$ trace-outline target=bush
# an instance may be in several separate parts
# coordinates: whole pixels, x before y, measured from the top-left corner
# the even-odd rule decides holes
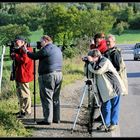
[[[129,22],[130,26],[130,29],[134,29],[134,30],[136,29],[140,29],[140,17],[137,17],[133,19]]]
[[[64,59],[65,58],[72,58],[76,56],[79,52],[77,48],[76,47],[72,47],[68,46],[68,48],[67,46],[63,52]]]
[[[122,22],[124,21],[121,22],[116,25],[115,32],[116,34],[121,35],[124,31],[124,30],[129,28],[129,24],[126,22]]]

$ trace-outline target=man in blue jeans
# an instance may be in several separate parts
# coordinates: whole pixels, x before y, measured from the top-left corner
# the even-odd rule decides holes
[[[118,124],[119,120],[119,116],[120,100],[120,95],[117,96],[110,100],[102,104],[102,113],[104,117],[106,125],[110,127],[109,128],[110,131],[115,130]],[[104,56],[108,58],[112,63],[115,68],[116,68],[117,72],[121,71],[120,70],[120,65],[121,57],[122,57],[116,46],[116,40],[114,35],[110,34],[107,37],[106,41],[107,43],[108,49],[104,54]],[[98,130],[102,129],[102,125],[97,128]]]
[[[99,94],[100,94],[102,103],[102,112],[105,123],[109,130],[110,131],[114,130],[117,127],[119,118],[119,109],[120,99],[120,95],[124,95],[124,94],[126,91],[125,85],[124,84],[118,73],[113,65],[110,60],[103,56],[101,54],[99,50],[93,49],[91,53],[88,57],[89,64],[88,67],[89,71],[90,71],[95,74],[94,81],[96,82],[95,85],[97,86]],[[104,125],[102,124],[96,129],[101,130],[104,128]]]

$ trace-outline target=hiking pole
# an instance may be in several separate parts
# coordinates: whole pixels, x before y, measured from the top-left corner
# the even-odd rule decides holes
[[[34,59],[34,93],[33,91],[34,97],[34,121],[36,124],[36,95],[35,97],[36,93],[36,64]],[[34,54],[36,52],[36,48],[33,48]]]

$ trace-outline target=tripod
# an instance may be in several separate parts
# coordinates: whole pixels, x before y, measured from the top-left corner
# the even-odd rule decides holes
[[[89,110],[93,110],[90,112],[89,118],[88,131],[91,135],[92,129],[92,125],[93,119],[94,109],[91,107],[90,96],[92,90],[93,92],[92,91],[94,102],[95,100],[94,104],[96,104],[98,109],[99,109],[99,112],[101,116],[103,124],[104,124],[105,130],[107,133],[108,129],[107,127],[106,127],[104,119],[101,111],[101,107],[98,100],[96,93],[94,92],[92,88],[93,88],[93,84],[92,80],[87,79],[89,80],[85,81],[86,83],[85,85],[83,94],[81,99],[80,104],[78,107],[77,115],[76,116],[73,126],[71,130],[71,132],[72,134],[76,125],[77,120],[79,115],[80,110],[83,103],[84,98],[86,94],[87,89],[88,91],[88,102],[89,100],[88,104]]]

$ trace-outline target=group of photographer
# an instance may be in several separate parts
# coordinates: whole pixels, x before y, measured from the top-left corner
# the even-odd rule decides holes
[[[44,125],[51,125],[51,123],[60,123],[60,92],[63,78],[62,71],[63,57],[60,48],[53,44],[52,37],[45,35],[40,38],[40,48],[37,52],[33,52],[32,48],[26,41],[23,37],[16,37],[14,41],[15,46],[15,50],[10,54],[12,59],[15,63],[15,78],[16,84],[17,94],[19,101],[20,109],[18,113],[16,113],[17,117],[20,118],[26,117],[31,115],[31,98],[29,84],[34,78],[34,67],[33,60],[39,60],[38,72],[39,76],[38,79],[39,83],[40,95],[43,111],[44,120],[40,122],[37,122],[37,124]],[[120,73],[121,63],[121,59],[122,57],[116,46],[115,40],[115,36],[110,34],[106,39],[104,33],[96,33],[90,45],[90,50],[87,57],[88,64],[86,64],[87,69],[88,69],[87,73],[91,73],[91,77],[90,77],[93,81],[95,87],[93,91],[98,93],[101,101],[101,109],[104,120],[107,128],[111,131],[116,129],[119,122],[120,95],[124,95],[128,94],[127,91],[127,87],[125,86],[124,79],[121,79]],[[101,130],[105,127],[101,124],[97,129]]]
[[[26,41],[23,37],[17,37],[14,42],[15,44],[15,48],[16,52],[11,53],[11,57],[15,62],[15,68],[16,78],[15,80],[17,84],[17,95],[19,98],[20,110],[17,114],[18,114],[17,118],[22,118],[31,115],[31,99],[29,86],[29,82],[33,81],[34,77],[33,64],[33,60],[39,60],[38,72],[39,76],[38,78],[40,91],[40,96],[43,110],[44,120],[39,122],[37,122],[37,124],[44,125],[51,125],[51,123],[60,123],[60,99],[59,99],[62,81],[63,77],[62,72],[62,63],[63,59],[61,50],[56,46],[54,45],[52,40],[50,36],[45,35],[41,37],[40,42],[40,46],[41,44],[40,50],[36,52],[36,53],[32,51],[32,48]]]
[[[121,79],[120,73],[121,61],[121,54],[116,46],[115,40],[115,36],[110,34],[110,36],[109,34],[105,40],[105,38],[102,33],[97,33],[94,37],[94,39],[90,45],[90,50],[87,57],[88,63],[87,68],[88,66],[88,71],[92,77],[94,85],[94,92],[98,92],[101,102],[101,110],[105,124],[109,131],[112,131],[116,129],[118,124],[119,124],[119,117],[120,99],[120,95],[126,95],[128,94],[127,89],[126,85],[125,87],[124,79]],[[101,124],[97,129],[97,130],[101,130],[105,128],[102,122]],[[94,120],[102,120],[101,116],[99,116],[99,117]]]

